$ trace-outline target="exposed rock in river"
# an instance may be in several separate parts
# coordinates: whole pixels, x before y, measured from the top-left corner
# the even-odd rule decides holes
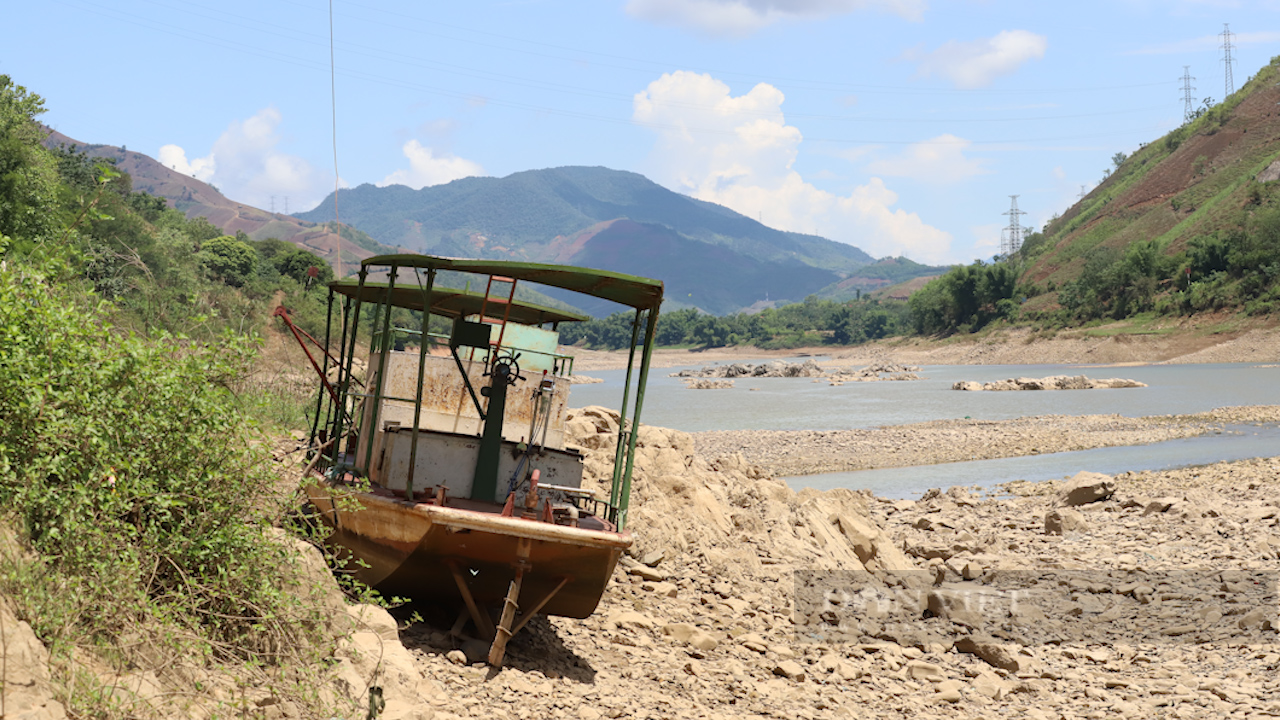
[[[724,380],[693,378],[685,378],[685,385],[687,389],[728,389],[734,387],[734,380]]]
[[[833,386],[849,382],[871,382],[883,380],[915,380],[921,378],[917,374],[919,367],[901,365],[890,362],[878,362],[862,368],[837,368],[829,372],[811,359],[801,363],[792,363],[780,360],[756,365],[745,363],[707,366],[699,369],[688,369],[673,373],[670,377],[695,378],[769,378],[782,377],[829,378]]]
[[[826,373],[817,363],[810,359],[802,363],[791,363],[781,360],[755,365],[748,363],[735,363],[724,365],[709,366],[694,370],[690,369],[672,373],[670,377],[715,378],[763,377],[823,377]]]
[[[1006,484],[1000,497],[985,497],[961,488],[928,492],[919,500],[890,501],[847,490],[797,492],[738,454],[708,460],[687,433],[640,426],[629,524],[637,543],[617,569],[596,613],[586,619],[536,618],[513,638],[500,673],[478,665],[485,644],[447,632],[455,616],[414,623],[410,607],[398,612],[401,625],[379,608],[360,606],[331,613],[350,628],[327,669],[331,682],[315,692],[338,696],[349,705],[341,717],[361,717],[382,698],[381,718],[423,720],[561,718],[916,718],[1256,718],[1280,716],[1280,643],[1276,601],[1276,563],[1280,558],[1280,459],[1262,459],[1158,472],[1079,476],[1071,481]],[[42,647],[0,606],[7,645],[6,712],[15,717],[63,717],[39,668],[23,668],[23,654],[45,663]],[[593,406],[571,412],[567,435],[585,454],[585,485],[607,490],[619,425],[617,412]],[[271,694],[266,673],[219,696],[259,718],[303,717]],[[933,445],[961,445],[952,433],[1030,431],[1030,424],[929,424]],[[319,569],[318,583],[340,604],[340,593],[313,550],[299,546],[299,557]],[[169,717],[179,691],[136,697]],[[1070,418],[1041,418],[1037,424],[1057,433]],[[1278,410],[1254,408],[1233,415],[1272,419]],[[1130,419],[1093,417],[1085,425],[1131,424]],[[813,439],[831,444],[846,437],[832,432]]]
[[[1021,377],[985,383],[970,381],[959,381],[952,385],[952,390],[973,391],[1057,390],[1092,389],[1106,389],[1148,387],[1145,383],[1133,380],[1117,378],[1101,379],[1092,379],[1085,376],[1068,376],[1062,375],[1036,379]]]

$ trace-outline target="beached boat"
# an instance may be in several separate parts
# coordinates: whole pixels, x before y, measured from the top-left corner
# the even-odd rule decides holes
[[[636,437],[663,288],[662,282],[623,274],[565,266],[391,254],[363,260],[358,277],[330,283],[329,316],[320,360],[307,353],[321,380],[312,428],[309,501],[331,532],[328,542],[353,558],[357,578],[388,595],[459,607],[459,630],[468,619],[491,644],[488,662],[500,666],[508,639],[537,613],[583,618],[594,612],[622,552],[632,544],[626,523]],[[586,316],[517,299],[517,287],[541,289],[554,288],[613,301],[634,310],[631,351],[621,403],[622,420],[608,496],[583,487],[583,455],[564,439],[573,358],[558,349],[558,324],[587,320]],[[306,337],[278,310],[305,348]],[[363,337],[370,348],[364,359],[356,357]]]

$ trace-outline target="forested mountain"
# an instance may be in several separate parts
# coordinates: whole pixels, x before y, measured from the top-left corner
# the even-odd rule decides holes
[[[416,191],[404,186],[376,187],[368,184],[339,192],[343,219],[383,243],[434,254],[574,264],[656,277],[666,281],[669,297],[676,306],[694,306],[712,313],[731,312],[765,299],[797,301],[843,281],[855,280],[874,260],[858,248],[819,237],[776,230],[729,209],[672,192],[638,174],[599,167],[566,167],[522,172],[502,178],[468,178]],[[305,220],[319,220],[332,214],[332,195],[316,209],[296,216]],[[895,281],[917,274],[935,274],[937,269],[917,266]],[[879,276],[867,277],[866,289],[885,283]],[[599,314],[609,308],[586,308]]]

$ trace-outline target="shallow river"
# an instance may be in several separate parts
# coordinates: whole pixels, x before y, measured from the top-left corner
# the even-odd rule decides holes
[[[1250,364],[1164,365],[1125,367],[1050,365],[925,366],[921,369],[922,381],[851,383],[836,387],[806,378],[736,379],[734,388],[725,390],[688,390],[680,379],[667,376],[681,368],[657,369],[651,375],[642,419],[645,423],[687,431],[767,429],[788,430],[827,430],[864,428],[957,418],[996,420],[1042,415],[1118,414],[1131,417],[1202,412],[1225,406],[1280,404],[1280,368]],[[1280,455],[1280,429],[1248,426],[1222,434],[1147,445],[928,466],[825,474],[787,478],[792,486],[869,488],[886,497],[915,497],[928,488],[961,485],[987,486],[1014,479],[1043,480],[1090,470],[1112,474],[1128,470],[1160,469],[1251,457]],[[990,381],[1014,377],[1040,377],[1063,374],[1130,378],[1149,384],[1147,388],[1108,390],[1032,392],[960,392],[949,389],[958,380]],[[595,404],[618,408],[624,371],[591,372],[605,383],[573,387],[571,405],[578,407]]]

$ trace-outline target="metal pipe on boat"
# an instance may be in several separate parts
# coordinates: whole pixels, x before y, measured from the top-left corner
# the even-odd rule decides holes
[[[363,290],[368,274],[367,268],[362,264],[360,271],[354,307],[349,317],[350,321],[344,324],[344,328],[349,324],[350,328],[350,344],[344,360],[346,370],[345,374],[346,380],[343,384],[343,390],[335,420],[335,432],[334,437],[343,438],[350,428],[344,428],[345,410],[350,393],[350,387],[353,376],[354,365],[355,347],[357,341]],[[338,465],[338,458],[342,452],[343,445],[341,439],[334,444],[334,465]],[[354,411],[351,415],[353,426],[356,421]]]
[[[540,445],[542,448],[546,448],[546,440],[551,420],[552,401],[554,397],[556,380],[553,376],[550,380],[551,385],[551,389],[543,394],[544,409],[541,440],[540,438]],[[544,378],[546,374],[544,370]]]
[[[330,439],[338,438],[337,417],[341,417],[345,407],[341,402],[343,400],[345,387],[350,381],[344,381],[346,346],[346,339],[347,327],[346,318],[350,316],[352,298],[344,296],[342,303],[339,307],[341,331],[336,367],[337,373],[335,380],[339,393],[338,401],[331,403],[325,418],[325,426]],[[330,447],[336,447],[337,443],[331,443]],[[337,452],[333,452],[334,458]]]
[[[413,425],[411,432],[411,444],[408,467],[408,475],[406,481],[406,499],[412,501],[414,496],[413,490],[421,415],[421,408],[423,397],[423,384],[425,376],[425,360],[428,350],[427,346],[429,327],[429,321],[432,307],[431,298],[436,272],[435,268],[427,268],[427,282],[424,294],[424,299],[415,400]]]
[[[658,307],[649,309],[648,321],[634,413],[632,434],[630,438],[622,489],[620,495],[619,520],[617,524],[618,531],[625,528],[629,503],[629,497],[634,461],[635,447],[638,434],[638,424],[644,400],[645,389],[653,351],[656,341],[656,326],[658,315]]]
[[[323,361],[321,375],[326,381],[330,357],[329,353],[331,325],[334,294],[331,287],[328,291],[327,303],[325,337],[325,357]],[[324,395],[322,387],[318,393],[316,407],[311,426],[308,444],[314,446],[323,404]],[[315,455],[319,456],[319,450]]]
[[[390,327],[392,310],[391,295],[394,289],[398,266],[394,264],[390,266],[387,287],[381,307],[385,310],[383,314],[383,324],[377,381],[373,392],[368,425],[361,430],[367,434],[364,472],[366,477],[371,477],[372,472],[374,442],[377,431],[380,406],[385,380],[385,372],[389,353],[392,346],[390,339]],[[371,351],[374,343],[371,335]]]
[[[632,330],[626,376],[624,382],[624,389],[621,407],[619,415],[619,431],[615,454],[609,504],[611,517],[608,519],[616,524],[618,520],[618,506],[621,489],[621,474],[624,461],[623,449],[627,442],[626,421],[635,353],[640,324],[641,310],[637,308],[632,324]]]

